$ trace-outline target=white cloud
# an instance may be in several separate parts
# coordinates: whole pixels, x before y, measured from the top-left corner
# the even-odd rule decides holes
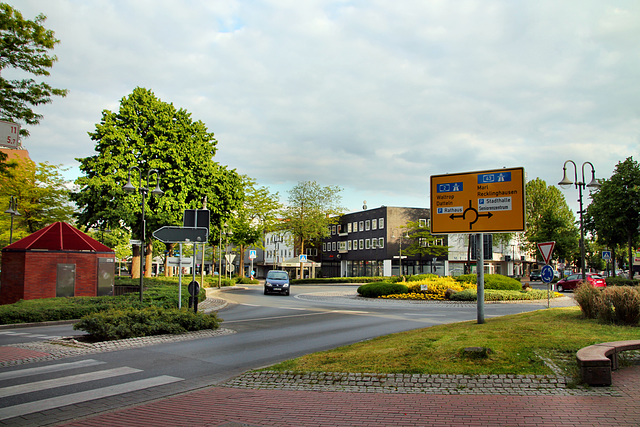
[[[563,160],[592,161],[599,177],[608,177],[617,162],[638,154],[640,54],[635,43],[640,30],[640,4],[634,1],[548,1],[530,2],[492,1],[303,1],[141,1],[16,0],[11,3],[30,18],[41,12],[48,16],[47,24],[62,42],[54,49],[59,58],[48,81],[55,86],[71,89],[69,96],[37,109],[46,117],[25,143],[33,159],[74,166],[74,158],[93,155],[93,144],[87,135],[100,120],[102,109],[117,110],[119,101],[137,86],[152,89],[159,98],[190,111],[195,119],[203,120],[219,141],[217,160],[253,177],[282,195],[298,181],[314,179],[323,184],[345,187],[344,205],[357,211],[365,198],[371,207],[382,205],[428,206],[429,175],[522,166],[531,178],[541,177],[550,185],[560,180]]]

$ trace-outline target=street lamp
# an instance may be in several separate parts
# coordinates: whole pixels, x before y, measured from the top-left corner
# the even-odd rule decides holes
[[[568,189],[573,184],[579,191],[579,196],[580,232],[581,270],[583,282],[586,278],[585,265],[584,226],[583,228],[583,190],[585,187],[591,190],[600,188],[602,186],[597,181],[595,177],[595,168],[591,162],[584,162],[581,167],[582,175],[582,181],[578,181],[578,171],[576,163],[571,160],[566,160],[563,166],[563,179],[558,184],[561,188]],[[585,184],[585,165],[591,165],[592,173],[592,178],[589,184]],[[567,163],[571,163],[574,167],[574,173],[575,181],[571,180],[567,173]]]
[[[408,232],[402,233],[402,231],[400,231],[399,244],[399,277],[402,277],[403,273],[402,254],[402,245],[403,239],[404,237],[408,238],[409,236]],[[395,234],[391,237],[395,238]]]
[[[10,230],[10,239],[9,244],[12,244],[12,237],[13,231],[14,217],[17,216],[21,216],[21,215],[17,210],[17,197],[13,196],[10,197],[9,208],[3,213],[9,214],[11,217]]]
[[[161,196],[163,193],[159,186],[160,174],[157,169],[152,169],[147,172],[147,187],[142,187],[142,173],[138,167],[133,166],[128,169],[128,181],[123,188],[126,191],[131,193],[136,192],[136,188],[131,184],[131,170],[136,169],[139,174],[139,183],[137,191],[139,191],[142,199],[141,204],[142,217],[141,222],[140,269],[140,283],[139,287],[140,301],[143,302],[143,278],[144,268],[146,232],[145,209],[146,197],[149,191],[149,186],[151,173],[155,172],[156,176],[156,187],[151,192],[152,195]]]

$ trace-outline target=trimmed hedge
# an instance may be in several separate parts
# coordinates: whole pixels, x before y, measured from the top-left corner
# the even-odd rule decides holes
[[[547,299],[547,291],[533,289],[526,291],[498,290],[485,290],[485,301],[507,301],[532,300]],[[467,289],[456,293],[451,296],[451,300],[458,301],[477,301],[477,289]],[[552,298],[557,295],[552,294]]]
[[[517,280],[504,275],[494,274],[484,274],[484,286],[485,290],[510,290],[517,291],[522,290],[522,284]],[[464,283],[477,283],[477,274],[467,274],[465,275],[458,276],[454,279]]]
[[[640,286],[640,280],[638,279],[634,279],[632,280],[627,277],[615,276],[617,277],[609,277],[605,278],[606,283],[607,287],[612,286]]]
[[[408,288],[405,284],[397,283],[384,282],[376,282],[363,285],[358,288],[357,291],[362,297],[373,298],[377,298],[383,296],[395,294],[403,294],[408,293]]]
[[[83,330],[90,334],[92,339],[101,341],[167,334],[179,334],[191,331],[219,328],[219,320],[215,314],[209,315],[184,309],[166,309],[155,307],[148,307],[143,309],[114,309],[85,316],[73,326],[74,330]]]
[[[319,278],[297,279],[290,279],[291,284],[317,284],[340,283],[369,283],[387,280],[387,278],[381,277],[335,277],[331,278]]]

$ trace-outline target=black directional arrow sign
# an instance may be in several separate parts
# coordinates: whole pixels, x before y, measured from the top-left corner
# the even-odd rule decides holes
[[[205,243],[208,239],[208,229],[199,227],[187,228],[188,227],[164,226],[152,233],[153,237],[165,243],[184,243],[188,242],[193,243]]]

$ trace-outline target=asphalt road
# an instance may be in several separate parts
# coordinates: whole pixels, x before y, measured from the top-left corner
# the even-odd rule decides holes
[[[446,323],[477,320],[477,313],[475,304],[435,304],[400,301],[364,301],[354,298],[356,286],[293,286],[291,296],[263,295],[261,286],[222,294],[231,304],[218,313],[224,320],[221,326],[236,333],[216,337],[158,344],[139,348],[79,356],[52,361],[0,368],[0,420],[13,425],[44,425],[105,410],[109,410],[219,383],[249,370],[310,353],[397,332]],[[29,341],[46,340],[48,336],[66,336],[80,333],[68,325],[0,329],[0,345],[4,346]],[[545,308],[545,303],[507,304],[485,304],[485,318]],[[31,368],[54,369],[69,363],[82,363],[88,366],[71,366],[60,371],[31,372]],[[27,418],[11,417],[19,413]],[[42,410],[50,407],[57,410]]]

